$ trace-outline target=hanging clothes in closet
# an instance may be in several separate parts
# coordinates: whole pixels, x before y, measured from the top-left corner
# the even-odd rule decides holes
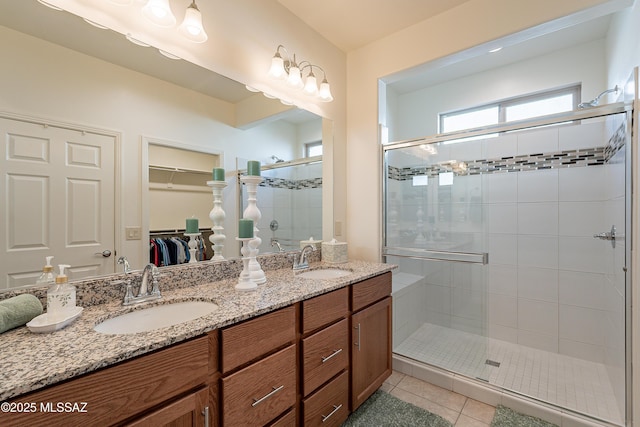
[[[169,237],[161,238],[157,237],[150,239],[150,262],[157,266],[165,266],[186,263],[190,261],[190,254],[187,241],[177,237]],[[201,261],[206,259],[205,248],[202,239],[196,239],[196,260]]]

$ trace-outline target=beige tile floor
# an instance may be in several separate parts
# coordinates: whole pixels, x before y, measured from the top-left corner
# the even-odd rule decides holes
[[[466,397],[457,393],[441,388],[404,374],[394,371],[392,375],[386,380],[381,389],[400,399],[427,410],[432,413],[436,414],[447,420],[457,427],[488,427],[495,413],[495,407]]]

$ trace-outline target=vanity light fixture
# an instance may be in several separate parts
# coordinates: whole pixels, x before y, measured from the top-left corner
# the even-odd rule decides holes
[[[202,24],[202,16],[196,4],[195,0],[192,1],[192,2],[186,11],[184,20],[178,29],[183,36],[192,41],[198,43],[204,43],[208,38]]]
[[[312,97],[316,97],[323,102],[331,102],[333,99],[328,81],[327,82],[326,74],[323,68],[308,61],[297,62],[295,53],[291,58],[283,45],[279,45],[276,50],[268,74],[272,78],[276,80],[285,80],[288,86],[297,90],[301,90],[306,94]],[[323,72],[323,79],[318,90],[317,81],[313,69],[315,68]],[[307,68],[309,71],[305,78],[302,77]],[[285,55],[284,59],[282,55],[281,48]]]

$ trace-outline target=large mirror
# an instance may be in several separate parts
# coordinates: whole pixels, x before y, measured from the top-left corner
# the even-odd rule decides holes
[[[77,16],[47,8],[35,0],[0,0],[0,45],[5,66],[0,69],[0,125],[9,155],[2,165],[3,174],[0,197],[7,208],[2,210],[0,240],[5,243],[0,263],[0,290],[32,285],[38,276],[47,255],[55,255],[54,264],[71,264],[70,279],[76,279],[111,273],[116,270],[115,258],[125,254],[134,268],[141,268],[149,259],[149,236],[154,230],[150,220],[152,208],[149,193],[150,181],[161,180],[162,171],[150,172],[149,147],[171,147],[216,158],[208,168],[223,167],[227,172],[226,181],[233,184],[242,159],[256,159],[267,167],[281,160],[290,161],[305,158],[304,144],[327,138],[330,127],[322,118],[247,90],[244,85],[185,61],[168,59],[153,48],[136,46],[117,33],[93,27]],[[227,214],[225,232],[228,242],[234,242],[238,212],[238,189],[230,185],[224,192]],[[300,129],[319,129],[319,137],[300,140]],[[194,166],[204,182],[211,179],[203,165]],[[225,250],[225,257],[238,256],[237,246],[232,243]],[[59,171],[65,167],[83,172],[70,178]],[[211,228],[211,221],[205,216],[199,218],[201,227]],[[58,141],[59,152],[53,149],[52,141]],[[183,217],[175,228],[185,228]],[[170,211],[176,204],[167,203],[165,210]]]

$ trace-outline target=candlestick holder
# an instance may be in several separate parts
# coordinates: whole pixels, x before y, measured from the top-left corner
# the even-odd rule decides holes
[[[243,218],[254,220],[254,238],[249,242],[250,254],[250,258],[249,267],[251,280],[258,284],[262,284],[266,282],[266,278],[265,274],[256,258],[259,252],[259,247],[262,241],[258,236],[259,231],[257,227],[258,222],[261,218],[261,213],[257,206],[257,187],[263,180],[262,176],[246,175],[239,177],[247,188],[248,198],[248,205],[243,213]]]
[[[417,234],[415,240],[414,238],[414,243],[421,246],[426,244],[426,239],[424,233],[424,214],[422,202],[420,202],[416,215],[417,221],[416,226]]]
[[[212,248],[214,255],[211,260],[223,260],[224,258],[222,252],[224,245],[225,238],[223,225],[226,215],[222,207],[222,191],[228,184],[224,181],[208,181],[206,184],[212,188],[213,200],[213,209],[209,212],[209,217],[214,224],[212,228],[213,234],[209,236],[209,239],[212,244]]]
[[[251,259],[250,252],[249,243],[253,238],[237,238],[235,239],[242,242],[241,252],[242,256],[243,269],[240,274],[238,282],[235,287],[236,290],[243,291],[251,291],[257,289],[257,284],[251,279],[250,274],[249,264]]]
[[[194,263],[198,262],[196,258],[196,254],[197,248],[196,250],[197,243],[196,238],[202,234],[199,232],[197,233],[185,233],[183,234],[189,238],[188,245],[190,254],[190,258],[189,263]]]

